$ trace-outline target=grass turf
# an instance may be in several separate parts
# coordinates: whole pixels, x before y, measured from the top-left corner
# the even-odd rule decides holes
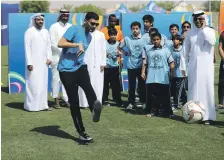
[[[173,159],[183,160],[194,159],[210,159],[215,160],[223,159],[224,155],[224,115],[222,111],[217,112],[217,120],[213,125],[209,126],[198,124],[187,124],[181,120],[181,112],[178,113],[179,119],[175,120],[164,118],[147,118],[140,112],[127,113],[121,109],[116,107],[105,107],[102,114],[101,121],[97,123],[92,122],[89,110],[82,110],[82,116],[87,131],[96,141],[87,145],[81,144],[78,140],[78,135],[75,131],[70,112],[68,108],[63,108],[59,110],[36,112],[28,112],[23,110],[23,104],[24,94],[14,94],[10,95],[5,92],[7,84],[7,48],[2,46],[2,81],[4,85],[2,87],[2,100],[1,104],[2,120],[2,159],[7,160],[81,160],[124,160],[128,159],[133,160],[140,159],[162,159],[166,160]],[[215,84],[215,91],[217,96],[217,79],[218,67],[216,67]]]

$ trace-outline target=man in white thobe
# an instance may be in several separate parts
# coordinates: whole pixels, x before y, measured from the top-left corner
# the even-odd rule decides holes
[[[64,9],[62,10],[60,10],[60,11],[57,22],[51,25],[50,30],[51,43],[52,55],[52,61],[51,65],[52,71],[52,97],[54,98],[55,102],[54,108],[58,109],[59,107],[60,109],[59,96],[60,88],[62,85],[62,93],[63,99],[66,103],[67,106],[69,106],[68,99],[65,89],[61,82],[57,68],[59,60],[62,50],[62,48],[58,48],[57,44],[68,28],[72,26],[69,22],[68,24],[69,16],[69,11],[68,11]]]
[[[24,109],[30,111],[51,110],[48,106],[48,67],[51,63],[51,59],[52,55],[51,48],[50,36],[47,30],[45,29],[44,24],[44,17],[45,16],[40,13],[38,13],[31,17],[29,29],[25,32],[24,41],[25,47],[26,69],[25,67],[26,79],[26,87],[25,96]]]
[[[105,37],[103,33],[97,30],[90,32],[91,36],[91,41],[86,52],[84,56],[84,60],[87,65],[91,83],[94,90],[96,94],[98,100],[102,103],[103,88],[104,80],[104,68],[106,65],[106,42]],[[80,107],[86,108],[88,107],[88,103],[84,91],[79,86],[79,92],[78,90],[79,95],[79,99]]]
[[[188,32],[184,41],[184,51],[182,55],[181,54],[180,71],[181,69],[184,76],[188,65],[188,101],[192,100],[196,100],[201,102],[205,106],[206,112],[205,116],[203,120],[205,124],[210,124],[210,120],[216,120],[216,116],[214,96],[214,62],[213,64],[214,56],[214,46],[216,42],[215,30],[207,26],[208,22],[208,18],[206,14],[202,11],[197,11],[192,14],[193,20],[192,29]]]

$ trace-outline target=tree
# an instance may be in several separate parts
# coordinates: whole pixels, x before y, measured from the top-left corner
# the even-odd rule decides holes
[[[213,1],[209,2],[211,3],[211,12],[219,12],[220,6],[220,1]],[[207,0],[203,5],[205,11],[209,11],[209,3]]]
[[[129,10],[133,12],[137,12],[146,6],[147,5],[142,4],[141,7],[138,5],[130,7]]]
[[[65,9],[71,12],[73,8],[73,6],[74,5],[70,4],[65,5],[67,4],[63,4],[63,7],[60,9]]]
[[[98,14],[99,15],[103,15],[103,13],[104,13],[102,9],[94,5],[88,4],[89,5],[84,4],[86,5],[82,5],[78,7],[76,7],[71,11],[74,13],[81,13],[94,12]]]
[[[174,2],[169,1],[167,2],[156,2],[157,5],[168,11],[171,11],[174,6],[175,8],[175,6]]]
[[[20,9],[22,13],[35,13],[44,12],[42,13],[46,12],[45,13],[49,12],[49,8],[50,4],[48,1],[21,1],[20,4]]]

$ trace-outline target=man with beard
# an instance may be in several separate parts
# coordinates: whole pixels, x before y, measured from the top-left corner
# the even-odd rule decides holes
[[[59,78],[59,73],[57,69],[59,59],[61,54],[62,48],[58,48],[57,45],[60,39],[66,31],[68,28],[72,26],[69,22],[68,24],[69,16],[69,11],[62,9],[64,10],[60,10],[57,22],[51,25],[50,30],[51,41],[52,57],[52,61],[51,65],[52,71],[52,97],[54,98],[55,102],[54,108],[60,108],[59,97],[60,88],[62,85],[62,91],[63,99],[66,103],[67,106],[69,106],[68,99],[66,92],[63,85],[61,83],[60,76]]]
[[[117,19],[115,14],[111,14],[109,17],[108,22],[108,26],[105,27],[101,30],[104,34],[107,41],[110,37],[108,33],[108,30],[112,28],[115,28],[117,31],[116,41],[121,41],[123,37],[122,32],[120,29],[120,28],[117,24],[116,26],[117,22]]]
[[[36,14],[30,18],[30,23],[29,28],[25,33],[24,39],[25,49],[26,67],[25,71],[26,75],[26,87],[25,96],[24,109],[31,111],[50,110],[48,106],[48,67],[51,63],[51,55],[52,57],[51,47],[50,36],[44,25],[44,15],[40,13]]]
[[[208,18],[206,14],[202,11],[197,11],[192,14],[193,19],[192,28],[187,34],[185,38],[183,48],[183,52],[181,56],[180,67],[182,71],[183,76],[186,76],[186,70],[188,65],[188,101],[192,100],[196,100],[201,102],[205,106],[206,112],[205,116],[203,120],[205,124],[210,124],[210,121],[216,119],[215,103],[214,98],[214,46],[216,42],[215,30],[207,26],[208,24]]]
[[[86,95],[88,102],[90,110],[92,113],[94,122],[98,122],[100,120],[100,116],[102,108],[100,101],[98,100],[91,84],[90,78],[84,58],[88,47],[91,41],[91,36],[90,32],[93,32],[98,24],[99,17],[96,13],[92,12],[88,12],[85,17],[85,21],[83,25],[75,25],[71,27],[67,30],[63,36],[59,41],[58,46],[59,47],[63,48],[61,56],[58,65],[58,67],[60,78],[64,86],[69,99],[70,104],[70,108],[72,116],[76,129],[79,134],[79,138],[84,141],[88,141],[88,142],[93,140],[85,131],[79,105],[78,88],[79,85],[84,91]],[[103,67],[97,69],[103,69]],[[93,61],[96,62],[96,60]]]

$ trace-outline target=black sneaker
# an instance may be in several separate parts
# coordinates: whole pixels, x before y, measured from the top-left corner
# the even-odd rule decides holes
[[[88,142],[93,141],[93,137],[92,139],[88,134],[84,133],[83,133],[79,135],[79,139],[83,141],[90,141]]]
[[[103,105],[105,106],[109,106],[111,105],[107,102],[109,101],[107,101],[103,102]]]
[[[98,122],[100,119],[101,112],[102,110],[102,106],[99,100],[96,100],[93,105],[93,112],[92,110],[93,120],[94,122]]]
[[[210,125],[210,121],[209,120],[205,120],[207,121],[204,121],[205,126],[206,125]]]
[[[122,107],[123,109],[124,105],[122,101],[120,102],[116,102],[116,104],[118,107]]]

